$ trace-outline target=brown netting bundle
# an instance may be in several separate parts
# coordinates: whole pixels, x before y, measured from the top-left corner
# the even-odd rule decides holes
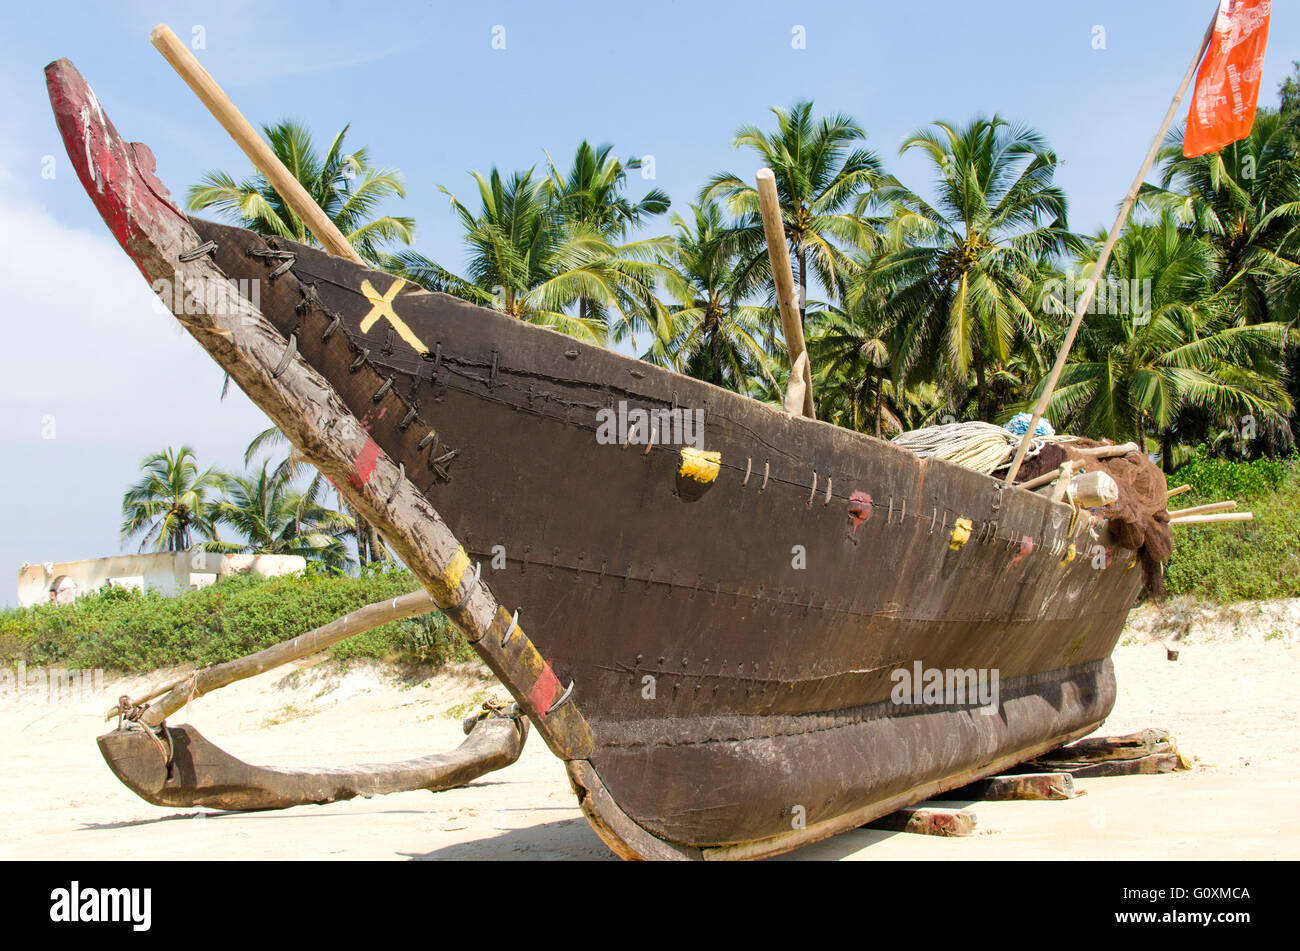
[[[1120,490],[1116,503],[1091,511],[1108,521],[1120,546],[1137,552],[1143,568],[1146,589],[1157,599],[1164,596],[1163,566],[1169,559],[1173,546],[1167,506],[1167,484],[1163,472],[1141,451],[1103,459],[1081,454],[1077,450],[1111,444],[1078,437],[1070,441],[1046,443],[1037,455],[1026,459],[1017,475],[1017,484],[1056,469],[1067,460],[1075,462],[1074,473],[1103,470],[1113,478]]]

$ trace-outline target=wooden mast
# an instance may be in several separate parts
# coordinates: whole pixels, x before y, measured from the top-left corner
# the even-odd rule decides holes
[[[151,42],[171,65],[241,148],[253,164],[328,252],[360,264],[365,263],[349,242],[241,113],[212,77],[166,24],[160,24],[150,33]]]
[[[763,167],[755,175],[764,229],[778,305],[791,366],[791,374],[787,386],[786,409],[793,415],[801,404],[803,416],[816,419],[816,414],[811,371],[807,356],[799,303],[794,284],[788,248],[782,223],[782,218],[773,171]],[[802,386],[802,399],[799,392]]]
[[[1077,305],[1075,314],[1043,391],[1036,404],[1027,429],[1017,449],[1004,483],[1009,486],[1013,483],[1063,369],[1083,319],[1089,308],[1114,246],[1186,92],[1211,41],[1218,16],[1218,3],[1216,10],[1193,61],[1186,72],[1170,105],[1163,122],[1146,155],[1139,171],[1122,204],[1088,280],[1087,285]]]

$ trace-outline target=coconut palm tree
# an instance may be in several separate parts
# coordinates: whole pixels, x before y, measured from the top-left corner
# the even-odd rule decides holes
[[[805,311],[810,277],[813,273],[831,296],[842,294],[850,270],[845,247],[874,247],[878,240],[872,222],[858,214],[864,197],[884,181],[882,164],[875,152],[858,146],[867,136],[854,119],[841,113],[815,119],[812,101],[798,101],[790,109],[772,108],[778,127],[771,134],[751,125],[742,126],[735,134],[733,147],[750,149],[774,174],[789,249],[794,259],[801,311]],[[710,179],[700,194],[702,203],[724,197],[731,212],[739,217],[747,255],[746,268],[767,271],[766,248],[757,192],[751,181],[731,173],[721,173]]]
[[[596,343],[605,342],[612,323],[620,322],[630,329],[640,325],[660,326],[663,317],[653,294],[654,281],[663,267],[642,257],[665,246],[663,241],[615,245],[596,227],[570,218],[555,199],[551,179],[535,177],[534,168],[505,177],[495,168],[488,176],[472,172],[479,194],[480,212],[474,213],[443,187],[463,227],[470,254],[469,265],[464,278],[414,251],[402,251],[386,259],[386,268],[428,289],[444,291],[526,320]],[[567,309],[588,300],[589,312],[573,314]]]
[[[1294,409],[1284,387],[1281,345],[1286,327],[1278,323],[1239,325],[1227,289],[1215,289],[1215,252],[1209,242],[1182,229],[1171,213],[1156,223],[1130,226],[1117,242],[1106,277],[1137,289],[1143,300],[1141,308],[1104,307],[1086,320],[1048,407],[1049,417],[1082,435],[1145,444],[1147,432],[1154,430],[1161,438],[1165,469],[1173,469],[1173,446],[1182,414],[1190,409],[1217,415],[1250,413],[1266,424],[1277,424]]]
[[[142,477],[123,495],[121,537],[123,545],[139,535],[141,553],[150,547],[158,551],[183,551],[190,547],[196,538],[216,540],[215,500],[210,496],[224,488],[226,477],[212,467],[199,472],[193,448],[184,445],[178,450],[169,448],[145,457],[141,462]]]
[[[652,188],[637,202],[624,195],[628,171],[643,167],[640,159],[631,158],[624,162],[611,157],[612,145],[606,144],[594,147],[584,140],[578,145],[568,174],[562,174],[548,155],[551,188],[562,213],[570,219],[593,228],[612,241],[625,238],[629,229],[640,226],[649,218],[666,212],[670,206],[670,198],[661,189]]]
[[[233,528],[244,538],[242,542],[208,542],[203,547],[212,551],[284,554],[295,554],[342,572],[354,563],[343,540],[355,530],[355,524],[350,517],[323,506],[318,499],[319,483],[315,483],[306,491],[297,491],[283,469],[272,469],[265,460],[260,469],[245,476],[228,478],[224,497],[216,507],[215,520]]]
[[[1160,186],[1145,184],[1141,193],[1143,201],[1158,212],[1174,212],[1180,223],[1206,238],[1212,248],[1218,281],[1229,290],[1224,299],[1232,304],[1237,322],[1256,323],[1290,319],[1295,309],[1277,291],[1276,283],[1294,274],[1300,248],[1300,161],[1296,157],[1292,135],[1278,111],[1259,109],[1250,136],[1214,152],[1189,159],[1182,155],[1183,129],[1173,130],[1160,154]]]
[[[991,377],[1010,358],[1017,344],[1041,342],[1048,330],[1031,305],[1042,259],[1079,245],[1068,229],[1066,195],[1053,181],[1058,161],[1039,133],[996,116],[975,118],[962,128],[940,121],[906,139],[899,154],[918,150],[931,162],[936,175],[934,203],[901,184],[884,184],[878,197],[894,209],[890,247],[874,264],[871,276],[889,289],[886,307],[903,330],[895,357],[908,377],[921,368],[930,369],[944,382],[954,406],[965,403],[973,367],[976,414],[981,421],[992,418]]]
[[[810,337],[808,347],[816,378],[817,393],[821,394],[819,414],[823,419],[860,432],[867,432],[867,412],[871,413],[874,436],[881,437],[887,419],[894,430],[901,428],[897,415],[885,406],[888,395],[885,389],[891,366],[890,326],[880,312],[871,313],[860,307],[845,309],[832,305],[809,312]]]
[[[667,242],[661,238],[635,242],[625,242],[629,229],[643,225],[649,218],[666,212],[671,204],[668,195],[658,188],[652,188],[638,201],[631,200],[625,193],[628,171],[642,168],[641,159],[631,158],[624,162],[611,157],[612,145],[606,144],[594,148],[585,140],[578,144],[569,172],[563,175],[547,155],[551,193],[561,215],[570,222],[593,230],[610,242],[620,244],[619,257],[641,261],[654,259]],[[662,332],[662,325],[653,326],[645,318],[651,315],[663,317],[653,309],[633,305],[630,309],[631,322],[617,321],[612,328],[615,340],[644,329]],[[578,317],[606,316],[592,299],[583,294],[578,301]]]
[[[245,450],[244,467],[250,466],[254,458],[263,451],[274,451],[280,448],[287,448],[286,456],[273,468],[272,477],[292,482],[305,473],[310,477],[304,494],[311,499],[323,499],[331,484],[323,474],[310,465],[277,427],[273,426],[256,435]],[[350,533],[355,539],[358,563],[363,566],[370,563],[392,561],[392,556],[372,524],[361,516],[335,487],[338,509],[344,512],[354,527]]]
[[[742,302],[760,287],[761,277],[755,269],[746,269],[738,249],[744,237],[725,223],[722,210],[716,202],[690,206],[690,219],[675,214],[672,221],[675,232],[671,251],[663,258],[666,268],[663,284],[672,302],[668,306],[668,339],[656,337],[643,359],[740,392],[749,392],[751,378],[757,374],[771,379],[770,354],[772,343],[767,329],[772,323],[771,309]]]
[[[333,139],[324,155],[320,155],[306,127],[289,119],[263,129],[273,151],[363,258],[376,263],[384,246],[393,242],[409,244],[413,238],[415,224],[413,218],[376,214],[385,201],[406,195],[400,171],[372,167],[366,147],[345,154],[343,142],[350,126],[346,126]],[[265,235],[273,235],[312,245],[318,244],[307,228],[259,172],[239,182],[226,171],[212,171],[189,190],[188,203],[191,210],[217,209],[238,225]]]

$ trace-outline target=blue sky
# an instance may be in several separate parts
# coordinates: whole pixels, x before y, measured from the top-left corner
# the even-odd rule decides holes
[[[897,156],[900,140],[929,121],[996,112],[1038,128],[1060,155],[1073,228],[1091,232],[1109,224],[1215,8],[1210,0],[1071,0],[936,0],[828,2],[444,3],[233,3],[45,3],[6,7],[0,38],[0,278],[9,295],[0,379],[0,440],[7,462],[0,477],[0,604],[14,603],[14,575],[20,563],[95,557],[118,552],[119,500],[142,455],[188,441],[206,464],[237,469],[249,438],[267,423],[238,392],[218,403],[221,373],[170,317],[155,311],[149,291],[105,230],[68,165],[46,99],[42,69],[64,55],[78,66],[123,134],[152,146],[162,180],[177,194],[215,167],[244,173],[246,160],[147,41],[151,27],[165,21],[184,39],[203,38],[196,54],[255,125],[290,117],[306,122],[323,141],[350,121],[349,144],[369,146],[375,162],[403,170],[410,193],[391,209],[417,218],[417,249],[459,271],[464,248],[439,183],[473,204],[469,169],[522,168],[544,161],[543,148],[562,164],[580,139],[614,143],[618,155],[654,156],[655,181],[633,178],[633,189],[660,186],[683,210],[710,174],[726,169],[751,179],[756,161],[729,146],[740,123],[770,124],[769,108],[810,96],[822,112],[850,112],[868,131],[868,143],[904,181],[924,189],[929,172],[916,158]],[[1274,104],[1278,84],[1300,56],[1300,6],[1275,3],[1261,101]],[[504,27],[505,49],[492,48],[496,27]],[[803,27],[806,49],[792,48],[796,27]]]

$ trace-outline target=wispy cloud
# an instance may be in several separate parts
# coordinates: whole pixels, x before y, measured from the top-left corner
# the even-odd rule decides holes
[[[24,177],[0,160],[0,287],[4,288],[0,351],[6,357],[0,379],[0,440],[7,463],[0,471],[0,579],[13,577],[20,563],[100,556],[117,551],[121,492],[136,477],[139,458],[164,446],[191,443],[204,463],[239,468],[243,446],[268,424],[265,416],[234,388],[225,402],[218,401],[223,373],[169,314],[159,313],[153,293],[108,233],[69,228],[23,192]],[[80,187],[66,162],[58,174],[71,180],[42,183],[51,187]],[[12,603],[15,593],[11,584],[0,585],[0,604]]]

